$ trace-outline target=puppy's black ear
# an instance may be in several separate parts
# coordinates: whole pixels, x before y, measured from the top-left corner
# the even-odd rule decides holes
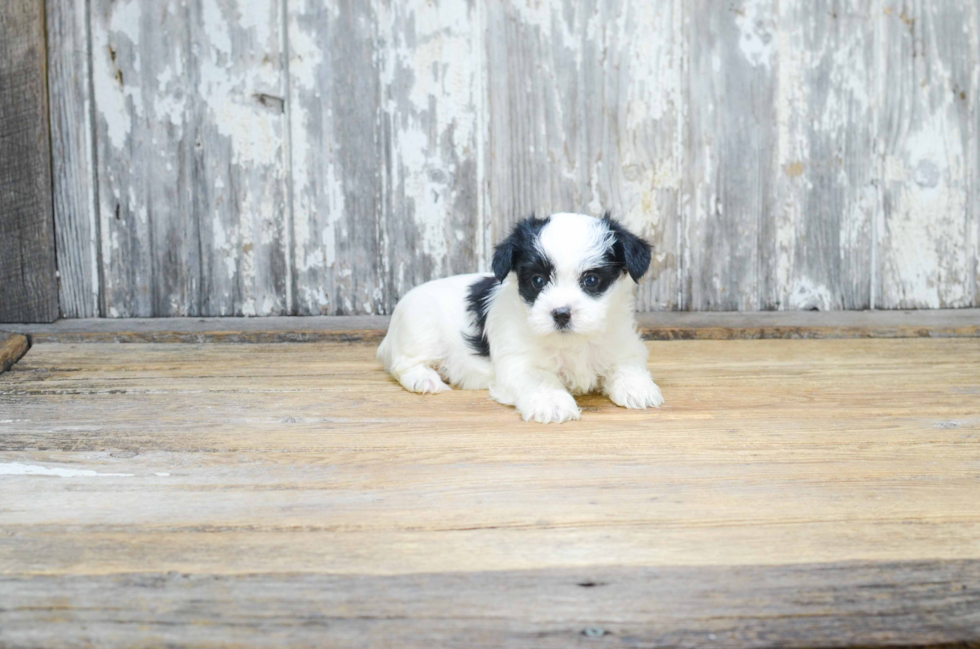
[[[516,228],[507,238],[496,246],[492,262],[492,269],[497,281],[502,282],[513,269],[519,257],[519,244],[518,229]]]
[[[532,216],[517,223],[508,237],[496,246],[491,268],[497,280],[502,282],[521,260],[522,256],[534,245],[534,241],[541,229],[548,223],[549,219],[538,220],[532,213]]]
[[[602,217],[614,236],[614,253],[618,262],[623,263],[633,280],[638,283],[649,267],[651,260],[651,246],[645,241],[630,232],[618,222],[610,217],[612,213],[608,212]]]

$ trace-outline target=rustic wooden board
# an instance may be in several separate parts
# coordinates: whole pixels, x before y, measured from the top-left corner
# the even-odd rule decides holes
[[[100,229],[97,192],[98,185],[95,156],[94,123],[88,2],[69,0],[46,0],[48,62],[55,232],[57,240],[57,259],[60,281],[60,301],[62,317],[71,318],[93,318],[104,314],[100,299],[101,271]]]
[[[758,310],[762,307],[759,246],[767,224],[773,219],[777,160],[777,134],[772,127],[778,121],[775,106],[778,29],[777,4],[772,0],[748,0],[731,4],[698,0],[685,22],[690,53],[685,173],[684,258],[682,262],[683,308],[694,310]]]
[[[287,3],[289,46],[289,108],[291,143],[291,187],[293,218],[293,312],[302,315],[383,313],[386,300],[377,271],[382,262],[379,227],[382,199],[381,193],[385,157],[379,138],[382,101],[381,83],[376,64],[379,59],[377,1],[345,0],[334,3]]]
[[[95,90],[102,258],[105,268],[104,289],[107,314],[114,317],[194,315],[266,315],[287,313],[286,290],[288,283],[284,90],[281,1],[181,3],[176,0],[150,5],[136,1],[95,0],[91,5],[93,78]]]
[[[807,3],[779,3],[777,32],[771,35],[774,55],[776,142],[774,205],[769,219],[762,223],[760,237],[761,309],[821,310],[864,309],[871,307],[872,229],[877,196],[874,131],[876,58],[874,0],[821,0]],[[750,48],[743,35],[743,46]]]
[[[331,647],[489,648],[648,647],[759,647],[920,646],[954,642],[965,649],[980,633],[980,596],[972,585],[980,581],[980,561],[872,564],[854,563],[780,567],[609,568],[408,575],[393,577],[277,574],[205,577],[163,573],[70,577],[0,578],[0,604],[4,610],[0,641],[11,647],[61,647],[71,642],[105,647],[210,646],[223,641],[240,646],[298,647],[308,642]]]
[[[978,55],[975,35],[980,26],[978,3],[937,3],[920,0],[885,3],[881,23],[883,64],[881,69],[879,140],[883,158],[881,208],[879,216],[879,305],[888,308],[938,308],[974,305],[975,255],[967,242],[975,241],[977,211],[973,188],[978,134],[971,124],[971,111],[976,109]]]
[[[52,224],[51,182],[51,153],[49,136],[44,25],[44,4],[42,0],[26,0],[4,4],[0,9],[0,322],[51,322],[59,317],[54,234]]]
[[[0,374],[6,371],[26,353],[29,347],[29,341],[27,337],[21,334],[11,333],[0,331]]]
[[[382,249],[380,275],[385,298],[383,313],[390,313],[399,297],[412,288],[431,279],[480,270],[484,250],[477,244],[484,217],[480,185],[481,155],[485,135],[481,130],[481,113],[487,109],[483,89],[481,9],[471,0],[382,0],[378,3],[379,41],[383,44],[381,78],[382,105],[381,132],[385,152],[383,201],[380,228]]]
[[[371,345],[38,345],[0,381],[4,433],[0,438],[0,645],[75,645],[98,639],[103,646],[181,644],[376,646],[394,638],[394,646],[579,646],[601,630],[610,646],[695,646],[712,636],[723,646],[833,646],[980,640],[980,509],[976,467],[980,459],[980,341],[967,339],[650,343],[651,365],[668,399],[666,408],[647,412],[625,411],[596,396],[581,399],[584,420],[560,426],[530,425],[480,391],[424,397],[405,392],[376,366]]]
[[[473,3],[460,0],[395,2],[377,0],[324,7],[289,5],[295,287],[293,312],[303,315],[366,313],[389,313],[400,296],[423,281],[478,269],[482,253],[477,244],[480,215],[478,172],[482,139],[478,116],[483,105],[479,10]]]
[[[638,323],[641,334],[648,340],[722,340],[800,338],[821,339],[856,338],[939,338],[980,337],[980,309],[947,310],[839,312],[771,312],[749,313],[699,312],[663,312],[639,314]],[[78,320],[66,319],[50,325],[14,325],[8,327],[31,336],[39,342],[51,343],[98,342],[216,343],[221,342],[254,343],[295,342],[380,342],[387,330],[389,318],[385,316],[328,316],[324,317],[217,318],[105,319]]]
[[[427,279],[487,268],[494,244],[518,218],[560,210],[615,213],[655,246],[653,269],[638,291],[641,310],[934,308],[980,306],[980,216],[980,114],[975,70],[980,63],[980,7],[937,0],[821,0],[811,3],[606,0],[498,1],[426,0],[313,3],[202,0],[147,7],[137,0],[48,3],[56,212],[64,310],[67,316],[276,315],[387,315],[404,292]]]
[[[640,309],[672,309],[678,307],[678,212],[681,182],[682,65],[681,2],[593,1],[562,0],[542,3],[487,2],[487,78],[489,97],[488,169],[489,201],[493,216],[492,240],[502,239],[515,221],[535,211],[540,215],[561,211],[576,211],[599,215],[607,209],[654,244],[654,259],[648,279],[640,289]]]

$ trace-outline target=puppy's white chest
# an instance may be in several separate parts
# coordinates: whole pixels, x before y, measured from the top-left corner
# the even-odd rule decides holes
[[[587,394],[598,387],[599,376],[588,347],[579,349],[558,351],[554,357],[554,365],[552,369],[559,377],[568,390],[574,394]]]

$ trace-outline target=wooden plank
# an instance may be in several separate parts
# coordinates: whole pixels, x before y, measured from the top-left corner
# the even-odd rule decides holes
[[[761,309],[823,310],[864,309],[871,307],[872,226],[877,194],[877,168],[868,162],[874,159],[875,18],[872,0],[821,0],[807,3],[781,3],[774,42],[779,59],[776,71],[775,123],[768,126],[776,131],[775,195],[769,221],[762,223],[760,253]]]
[[[980,428],[980,345],[974,340],[844,340],[650,343],[651,365],[669,401],[660,411],[636,412],[617,408],[600,396],[583,397],[584,419],[555,428],[526,423],[479,391],[425,397],[406,393],[377,366],[371,345],[39,345],[0,381],[0,483],[5,512],[0,523],[0,644],[12,647],[96,642],[102,646],[208,645],[455,646],[564,647],[599,641],[615,646],[837,646],[967,642],[980,639],[980,483],[976,481]]]
[[[793,338],[841,338],[980,337],[980,311],[973,309],[951,310],[836,312],[769,312],[747,313],[710,312],[663,312],[638,314],[639,329],[647,340],[715,340]],[[31,335],[39,342],[234,342],[257,343],[292,342],[380,342],[389,326],[387,316],[327,316],[323,317],[275,317],[256,319],[234,318],[194,318],[62,320],[50,325],[8,325],[11,329]]]
[[[220,3],[213,0],[191,5],[173,0],[148,7],[137,1],[95,0],[92,4],[92,41],[98,151],[100,212],[107,315],[114,317],[191,315],[266,315],[286,313],[288,284],[284,88],[280,0]]]
[[[483,151],[480,112],[487,108],[483,90],[481,9],[471,0],[382,0],[378,3],[379,37],[384,46],[381,52],[381,91],[384,98],[381,131],[385,160],[380,229],[382,252],[381,285],[385,296],[383,313],[390,313],[398,299],[412,288],[429,280],[488,268],[481,246],[481,163],[478,157]]]
[[[971,99],[979,92],[976,82],[977,53],[971,33],[978,29],[977,3],[941,3],[924,0],[882,1],[879,19],[882,36],[879,101],[883,113],[879,123],[883,162],[882,202],[878,218],[879,252],[878,266],[879,308],[938,308],[974,305],[975,260],[967,242],[974,236],[976,207],[971,188],[976,173],[968,167],[977,146],[977,132],[971,125]]]
[[[94,155],[94,122],[88,14],[88,3],[71,0],[46,0],[48,63],[48,85],[50,101],[55,233],[57,238],[57,259],[60,281],[60,301],[63,318],[91,318],[103,315],[100,305],[100,243],[97,190],[98,184]]]
[[[201,578],[167,572],[102,576],[9,578],[0,580],[0,640],[10,647],[94,644],[105,647],[196,646],[296,646],[308,641],[332,647],[553,647],[705,647],[919,646],[976,641],[980,634],[980,599],[973,585],[980,581],[980,562],[853,563],[787,567],[603,568],[371,577],[340,575],[248,575]]]
[[[0,462],[68,470],[66,479],[40,482],[32,476],[3,478],[7,502],[32,502],[31,507],[7,507],[0,544],[8,572],[93,574],[151,570],[207,573],[284,571],[375,574],[607,565],[747,565],[834,561],[891,561],[980,558],[977,463],[980,346],[973,340],[904,340],[896,341],[774,341],[650,343],[652,366],[670,406],[655,412],[626,412],[598,396],[582,399],[584,421],[557,429],[523,424],[513,410],[491,402],[484,392],[454,392],[436,400],[405,393],[376,366],[373,346],[37,345],[0,386],[5,425]]]
[[[58,318],[59,312],[52,211],[51,180],[51,154],[49,134],[44,25],[44,4],[42,0],[27,0],[4,4],[0,10],[0,213],[0,322],[51,322]]]
[[[976,207],[980,204],[980,92],[975,92],[971,95],[967,95],[967,99],[973,119],[972,126],[972,134],[974,145],[969,152],[970,168],[973,172],[973,197],[970,203],[972,208],[973,226],[971,233],[973,237],[974,249],[974,271],[973,283],[974,305],[980,307],[980,208]],[[970,51],[975,52],[980,52],[980,7],[974,11],[974,23],[973,28],[969,29],[970,39]],[[975,66],[980,69],[980,56]]]
[[[29,341],[27,337],[21,334],[14,334],[0,331],[0,374],[10,369],[16,362],[20,360],[27,351],[29,347]]]
[[[327,5],[288,3],[291,148],[294,280],[292,312],[301,315],[383,314],[392,305],[378,272],[385,264],[379,220],[383,208],[382,187],[387,157],[379,137],[384,97],[377,65],[380,59],[378,1],[344,0]]]
[[[487,173],[492,230],[489,241],[501,240],[515,221],[535,211],[540,215],[569,210],[599,215],[606,209],[654,244],[654,261],[639,294],[640,309],[670,309],[678,307],[678,215],[682,161],[680,148],[682,105],[681,3],[628,1],[617,2],[580,2],[567,0],[549,3],[504,2],[487,4],[487,69],[489,123]]]
[[[758,310],[763,307],[759,246],[775,211],[775,182],[778,170],[776,97],[778,57],[778,14],[773,0],[741,0],[732,4],[698,0],[685,18],[690,53],[685,178],[686,209],[684,213],[682,274],[683,300],[681,308],[692,310]]]

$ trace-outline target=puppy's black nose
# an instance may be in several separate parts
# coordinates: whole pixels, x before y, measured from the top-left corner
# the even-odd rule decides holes
[[[562,307],[552,311],[552,316],[556,324],[560,328],[567,328],[571,319],[571,309],[568,307]]]

